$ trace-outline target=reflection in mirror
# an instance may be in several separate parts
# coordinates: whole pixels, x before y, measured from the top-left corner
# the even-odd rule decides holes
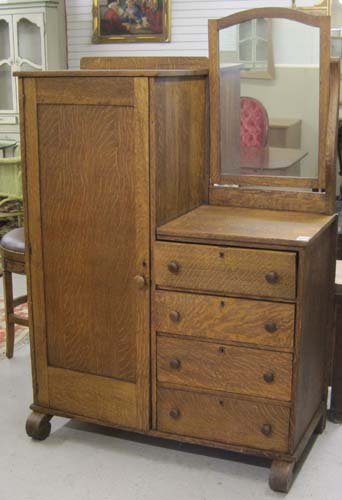
[[[253,78],[270,79],[274,78],[274,70],[272,40],[272,21],[260,18],[246,21],[235,27],[235,37],[232,39],[233,27],[231,31],[220,30],[220,45],[221,49],[220,58],[222,62],[233,62],[234,60],[242,62],[244,66],[241,72],[241,76],[245,78]],[[234,45],[232,46],[232,40]]]
[[[246,22],[223,29],[219,33],[221,146],[221,173],[231,175],[249,175],[307,177],[314,178],[318,176],[319,150],[319,108],[320,32],[319,28],[284,19],[259,19]],[[264,80],[251,77],[253,70],[265,69],[269,53],[268,38],[263,37],[271,25],[272,30],[273,50],[275,69],[275,80]]]

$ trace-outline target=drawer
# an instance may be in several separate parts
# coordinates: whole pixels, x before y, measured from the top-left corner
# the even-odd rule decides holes
[[[174,338],[160,335],[157,339],[157,373],[159,382],[211,390],[217,390],[286,401],[291,401],[292,365],[292,354],[275,352],[243,347],[230,346],[189,339]]]
[[[288,451],[288,443],[290,408],[279,405],[264,403],[257,403],[233,397],[221,397],[214,395],[159,388],[158,392],[157,411],[157,422],[158,430],[168,433],[204,439],[217,442],[284,452]]]
[[[293,345],[295,309],[295,305],[290,304],[212,296],[177,292],[157,291],[155,295],[155,302],[154,319],[156,331],[195,337],[200,337],[222,341],[232,341],[292,349]]]
[[[296,254],[292,252],[284,252],[203,245],[157,242],[155,249],[155,273],[157,286],[193,290],[200,290],[239,295],[247,295],[277,298],[294,299],[296,295]]]

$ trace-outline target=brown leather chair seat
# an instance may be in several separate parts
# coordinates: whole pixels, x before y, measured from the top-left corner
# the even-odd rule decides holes
[[[3,249],[19,253],[25,253],[25,245],[24,228],[18,228],[10,231],[2,237],[0,245]]]
[[[9,358],[13,357],[15,330],[15,324],[28,326],[28,318],[23,318],[15,313],[15,307],[28,301],[26,295],[14,298],[13,293],[13,288],[12,273],[21,274],[25,274],[25,249],[24,228],[16,228],[4,235],[0,243],[0,253],[3,263],[3,276],[4,294],[5,310],[6,332],[6,356]]]

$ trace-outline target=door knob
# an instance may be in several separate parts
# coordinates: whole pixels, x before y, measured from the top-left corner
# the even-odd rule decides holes
[[[146,287],[147,286],[147,282],[145,277],[142,275],[137,275],[134,277],[134,281],[136,285],[136,286],[138,289],[142,289]]]

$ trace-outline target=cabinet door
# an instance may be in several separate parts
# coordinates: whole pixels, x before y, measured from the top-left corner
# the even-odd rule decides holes
[[[149,260],[148,81],[143,78],[88,77],[24,78],[27,205],[28,238],[31,249],[29,272],[33,319],[32,330],[36,386],[35,399],[38,404],[70,414],[120,426],[147,430],[149,419],[149,300],[150,264]]]
[[[13,15],[14,42],[15,60],[15,67],[16,71],[35,71],[45,69],[46,65],[45,56],[45,36],[44,13],[37,13],[35,14],[29,14],[21,15],[17,14]]]
[[[12,65],[14,61],[13,35],[12,24],[12,16],[8,15],[1,15],[0,18],[0,112],[4,112],[7,114],[14,113],[16,106],[16,90],[15,79],[12,75]]]

